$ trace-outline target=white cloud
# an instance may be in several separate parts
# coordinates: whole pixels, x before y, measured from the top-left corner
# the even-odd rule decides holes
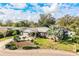
[[[52,3],[50,7],[48,6],[43,7],[43,9],[44,13],[48,14],[49,13],[55,13],[57,10],[58,4],[57,3],[53,3],[53,5]]]
[[[34,7],[36,11],[39,11],[37,13],[30,11],[29,10],[25,12],[22,12],[22,10],[18,10],[10,9],[11,7],[8,5],[7,4],[7,8],[9,9],[1,8],[0,11],[0,13],[3,13],[1,14],[0,15],[0,19],[5,21],[9,19],[10,20],[14,21],[14,22],[22,20],[27,20],[37,22],[39,20],[37,19],[41,19],[40,18],[39,14],[42,12],[39,12],[40,10],[47,14],[50,13],[54,14],[54,13],[58,11],[57,9],[58,7],[57,3],[55,4],[50,4],[50,7],[48,6],[41,7],[36,4],[32,4],[36,7]],[[10,4],[14,6],[12,7],[18,8],[22,8],[26,7],[26,4],[20,4],[22,3],[18,4],[13,4],[15,3],[11,4],[13,3]],[[9,6],[9,8],[8,7]]]
[[[11,3],[11,6],[12,4],[14,8],[22,8],[26,7],[26,3]]]
[[[11,20],[15,22],[17,21],[26,20],[33,21],[37,22],[37,21],[39,18],[39,13],[30,13],[32,12],[28,10],[27,12],[22,12],[22,10],[18,10],[8,9],[0,9],[0,12],[4,14],[0,14],[0,20],[3,20],[5,22],[7,20]]]

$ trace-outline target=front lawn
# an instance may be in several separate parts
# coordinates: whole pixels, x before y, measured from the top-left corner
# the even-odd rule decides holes
[[[50,40],[43,38],[36,38],[34,41],[34,43],[40,46],[40,48],[50,48],[51,47],[53,43],[52,44],[52,40]]]
[[[66,51],[75,52],[76,48],[75,50],[76,47],[73,47],[77,45],[71,44],[67,43],[69,44],[58,42],[54,42],[54,41],[50,39],[41,38],[37,38],[32,41],[27,41],[19,42],[15,43],[17,42],[13,43],[16,45],[15,48],[17,45],[20,49],[21,46],[24,50],[25,49],[31,48],[36,45],[37,46],[36,49],[38,47],[42,49],[49,49],[62,50]],[[30,45],[29,43],[34,43]],[[14,46],[11,46],[13,50],[13,48]],[[11,42],[11,44],[12,44],[12,43]],[[28,46],[29,46],[29,47],[28,48]],[[35,49],[35,48],[34,47],[34,49]]]
[[[76,52],[79,52],[79,44],[76,44]]]
[[[73,44],[66,44],[58,42],[54,42],[53,40],[41,38],[36,38],[33,42],[38,45],[41,47],[39,48],[47,48],[60,50],[70,51],[74,51],[72,52],[76,51],[73,49],[75,49]]]
[[[12,38],[14,36],[9,36],[11,37],[0,38],[0,41],[2,41]]]

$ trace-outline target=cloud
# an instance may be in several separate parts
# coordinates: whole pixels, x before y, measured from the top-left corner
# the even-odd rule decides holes
[[[39,13],[35,13],[28,10],[27,12],[22,12],[22,10],[18,10],[8,9],[1,8],[3,9],[0,9],[0,14],[1,12],[0,16],[0,20],[3,20],[4,22],[8,20],[11,20],[15,22],[23,20],[27,20],[37,22],[40,17],[39,18]]]
[[[57,18],[63,17],[64,15],[68,14],[72,16],[79,16],[78,11],[79,13],[79,4],[75,3],[59,3],[58,6],[58,10],[55,14],[54,17]]]
[[[49,13],[53,13],[57,12],[58,3],[57,5],[57,3],[53,3],[53,5],[52,3],[50,7],[48,6],[43,7],[43,9],[44,13],[48,14]]]
[[[12,3],[14,4],[10,3],[12,4],[8,4],[4,6],[8,8],[1,8],[0,11],[0,16],[1,14],[0,19],[3,19],[4,21],[9,20],[11,20],[15,22],[17,21],[26,20],[37,22],[40,18],[40,14],[47,14],[52,13],[52,15],[56,13],[54,12],[57,12],[58,4],[57,3],[53,4],[47,4],[43,6],[42,7],[35,3],[30,4],[32,5],[31,9],[30,11],[27,7],[27,11],[23,12],[23,10],[19,10],[11,9],[12,8],[24,8],[28,5],[24,4],[19,3],[21,4],[16,4]],[[36,12],[33,12],[34,9]],[[30,7],[29,5],[28,7]]]
[[[73,4],[68,4],[54,3],[48,3],[43,5],[43,3],[39,5],[37,4],[39,3],[32,3],[29,5],[25,3],[12,3],[10,4],[6,4],[4,7],[0,6],[0,19],[5,21],[8,20],[8,19],[16,22],[17,21],[23,20],[27,20],[37,22],[38,20],[39,18],[40,20],[40,16],[38,15],[43,14],[50,14],[48,13],[53,14],[51,15],[57,18],[62,16],[68,13],[68,14],[75,15],[73,14],[77,15],[76,14],[78,15],[79,7],[78,5],[77,8],[75,3],[73,7]],[[18,10],[15,9],[18,8]],[[70,7],[72,8],[69,8]]]
[[[10,3],[13,7],[14,8],[25,8],[26,7],[26,3]]]

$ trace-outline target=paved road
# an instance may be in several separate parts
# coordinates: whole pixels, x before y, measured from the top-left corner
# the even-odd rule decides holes
[[[76,54],[74,53],[72,53],[64,51],[55,50],[49,49],[40,49],[28,50],[8,50],[2,49],[4,50],[0,50],[0,56],[76,56]]]

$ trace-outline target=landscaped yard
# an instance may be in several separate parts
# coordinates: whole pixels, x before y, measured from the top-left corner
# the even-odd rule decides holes
[[[38,45],[42,48],[51,48],[53,44],[57,44],[52,41],[54,40],[50,40],[43,38],[36,38],[34,41],[34,43]]]
[[[28,49],[29,46],[29,48],[35,45],[39,46],[41,50],[42,49],[50,49],[61,50],[75,52],[76,50],[75,51],[76,47],[75,46],[77,45],[67,43],[66,45],[66,43],[56,42],[50,39],[41,38],[37,38],[32,41],[28,41],[18,42],[12,43],[14,44],[11,43],[13,47],[15,43],[16,47],[18,45],[20,45],[20,47],[25,47],[25,49]],[[29,44],[27,44],[30,42],[31,43],[35,43],[31,45]],[[5,40],[11,37],[8,37],[3,40]],[[21,46],[21,44],[22,44],[22,45]]]
[[[41,38],[37,38],[34,40],[34,44],[35,43],[41,47],[39,48],[49,48],[61,50],[70,51],[74,52],[75,50],[73,49],[75,49],[73,44],[66,44],[58,42],[54,42],[53,40]]]

